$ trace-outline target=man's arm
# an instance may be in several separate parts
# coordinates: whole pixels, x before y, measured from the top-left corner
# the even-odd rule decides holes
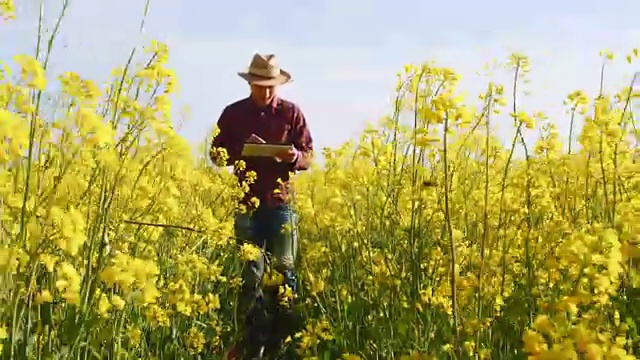
[[[233,128],[233,118],[231,112],[227,106],[223,111],[219,118],[217,125],[219,131],[212,141],[210,152],[211,160],[218,165],[222,161],[220,149],[225,149],[228,156],[225,163],[221,166],[233,166],[240,158],[243,146],[243,141],[238,141]]]
[[[293,116],[294,116],[293,123],[293,144],[298,152],[293,163],[293,171],[300,171],[309,169],[313,155],[313,140],[305,117],[301,110],[296,106]]]

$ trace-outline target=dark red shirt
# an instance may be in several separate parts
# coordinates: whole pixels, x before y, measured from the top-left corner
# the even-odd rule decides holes
[[[226,149],[228,156],[225,166],[234,165],[236,161],[243,160],[246,164],[246,169],[241,171],[236,167],[234,171],[240,183],[246,180],[246,171],[254,171],[257,176],[256,181],[249,186],[249,192],[242,201],[245,205],[249,205],[251,198],[256,197],[263,205],[272,206],[287,203],[290,195],[289,182],[291,173],[309,169],[313,149],[312,140],[305,117],[297,105],[289,101],[277,97],[266,107],[261,108],[249,97],[226,106],[217,123],[219,131],[212,143],[211,158],[217,164],[220,160],[216,148],[222,148]],[[295,163],[277,162],[274,158],[252,157],[242,157],[241,153],[245,142],[253,133],[269,143],[277,143],[292,144],[300,152]]]

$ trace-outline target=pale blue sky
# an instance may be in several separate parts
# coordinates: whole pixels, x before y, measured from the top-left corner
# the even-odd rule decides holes
[[[247,66],[254,51],[277,53],[283,67],[292,73],[295,81],[280,90],[283,96],[300,104],[309,121],[317,147],[338,145],[356,134],[368,120],[376,120],[390,110],[389,97],[396,81],[395,73],[406,63],[430,59],[454,68],[463,76],[461,87],[474,95],[485,88],[487,81],[474,74],[492,58],[504,59],[512,49],[530,55],[533,68],[530,96],[522,101],[526,110],[544,110],[566,133],[569,119],[563,114],[562,101],[570,91],[581,88],[594,95],[598,85],[599,49],[608,48],[621,55],[640,45],[640,3],[634,0],[588,1],[567,0],[557,1],[457,0],[433,2],[413,0],[383,1],[352,0],[341,2],[334,0],[307,2],[288,0],[256,1],[152,0],[144,37],[138,31],[145,0],[70,0],[71,5],[52,62],[51,72],[74,70],[87,77],[102,81],[116,64],[124,64],[132,46],[154,38],[167,42],[171,48],[171,65],[180,75],[181,90],[178,106],[186,104],[191,108],[191,118],[180,130],[193,144],[201,142],[225,105],[247,95],[248,88],[235,73]],[[0,25],[0,59],[6,60],[18,53],[33,53],[39,0],[18,0],[18,21]],[[607,74],[607,88],[624,85],[635,69],[620,60]],[[47,25],[51,28],[61,0],[47,0]],[[503,74],[496,79],[508,83],[508,77]],[[510,133],[504,128],[501,132],[506,138]]]

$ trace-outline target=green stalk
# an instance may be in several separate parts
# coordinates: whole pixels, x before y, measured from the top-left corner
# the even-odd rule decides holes
[[[486,154],[484,164],[484,184],[483,207],[483,232],[480,253],[478,276],[477,307],[477,316],[478,320],[482,319],[483,305],[482,293],[483,289],[483,281],[486,247],[489,236],[489,176],[490,142],[490,122],[493,99],[493,89],[491,86],[489,94],[487,97],[487,113],[485,121],[485,152]],[[479,331],[476,335],[476,354],[478,354],[481,332]]]
[[[456,254],[456,246],[452,232],[453,231],[450,211],[449,194],[450,189],[449,178],[448,141],[449,121],[449,117],[447,113],[444,120],[443,141],[444,194],[446,233],[447,233],[450,249],[449,259],[450,263],[450,282],[452,303],[452,307],[455,347],[460,357],[462,352],[460,337],[458,306],[457,302],[456,265],[457,261]]]
[[[504,219],[503,202],[507,184],[507,179],[511,163],[520,131],[523,125],[520,122],[516,127],[516,133],[513,138],[508,157],[504,167],[501,183],[501,188],[499,204],[499,216],[497,233],[500,234],[504,224]],[[513,117],[517,116],[517,105],[516,101],[517,95],[518,83],[522,64],[519,60],[515,67],[512,92],[513,102]],[[500,294],[504,296],[504,290],[506,278],[506,250],[507,244],[506,239],[502,239],[502,258],[501,260],[502,274]],[[494,247],[490,247],[490,256],[494,248]]]
[[[412,271],[414,275],[411,290],[411,297],[412,303],[416,303],[420,287],[420,264],[417,258],[416,250],[416,238],[415,229],[417,218],[416,210],[417,202],[416,196],[411,196],[411,213],[409,233],[409,249],[411,253]],[[425,66],[422,66],[417,81],[418,85],[417,85],[413,100],[414,104],[413,129],[413,148],[411,160],[411,188],[414,192],[418,188],[417,184],[418,166],[416,162],[417,153],[418,149],[416,145],[417,139],[417,130],[419,126],[419,101],[421,96],[420,89],[420,83],[425,73]]]

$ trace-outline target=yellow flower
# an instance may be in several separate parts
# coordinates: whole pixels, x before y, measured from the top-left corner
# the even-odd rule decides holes
[[[15,13],[16,9],[13,0],[0,0],[0,16],[4,17],[6,19],[4,20],[14,19],[15,17]]]
[[[540,354],[542,352],[547,350],[547,345],[544,339],[541,335],[536,332],[531,330],[527,330],[523,336],[524,348],[525,351],[532,355]]]
[[[550,334],[553,332],[554,326],[548,317],[548,316],[541,314],[536,317],[534,321],[533,328],[537,331],[543,334]]]
[[[258,247],[252,244],[248,243],[243,243],[240,250],[242,259],[246,261],[256,261],[260,258],[261,254],[261,249]]]
[[[98,303],[98,312],[100,316],[105,317],[108,315],[108,312],[112,305],[109,301],[108,297],[104,294],[100,294],[100,299]]]
[[[205,342],[205,338],[201,331],[194,327],[191,327],[184,336],[184,340],[187,348],[190,354],[197,354],[202,352],[204,347]]]
[[[62,293],[62,297],[70,304],[79,305],[80,300],[81,280],[80,276],[76,269],[70,264],[65,262],[58,265],[57,271],[58,279],[55,284],[56,288]]]
[[[40,305],[44,303],[50,303],[53,301],[53,297],[49,290],[43,290],[43,291],[37,294],[34,302],[36,305]]]
[[[3,343],[2,345],[3,340],[7,339],[8,338],[8,334],[7,327],[5,326],[0,326],[0,354],[4,353],[3,352]]]
[[[30,56],[26,55],[15,55],[14,60],[21,68],[20,72],[21,80],[25,82],[26,86],[39,90],[45,90],[47,83],[47,81],[44,70],[39,62],[34,58]]]
[[[127,336],[132,343],[136,345],[140,343],[142,336],[142,332],[139,328],[134,326],[130,326],[127,330]]]
[[[284,306],[289,306],[294,296],[292,289],[287,285],[283,285],[279,287],[279,293],[278,293],[280,301],[280,304]]]
[[[343,360],[361,360],[362,358],[360,356],[352,354],[343,354],[342,357]]]
[[[118,310],[122,310],[126,304],[126,303],[120,296],[116,295],[112,295],[111,302],[112,305]]]

